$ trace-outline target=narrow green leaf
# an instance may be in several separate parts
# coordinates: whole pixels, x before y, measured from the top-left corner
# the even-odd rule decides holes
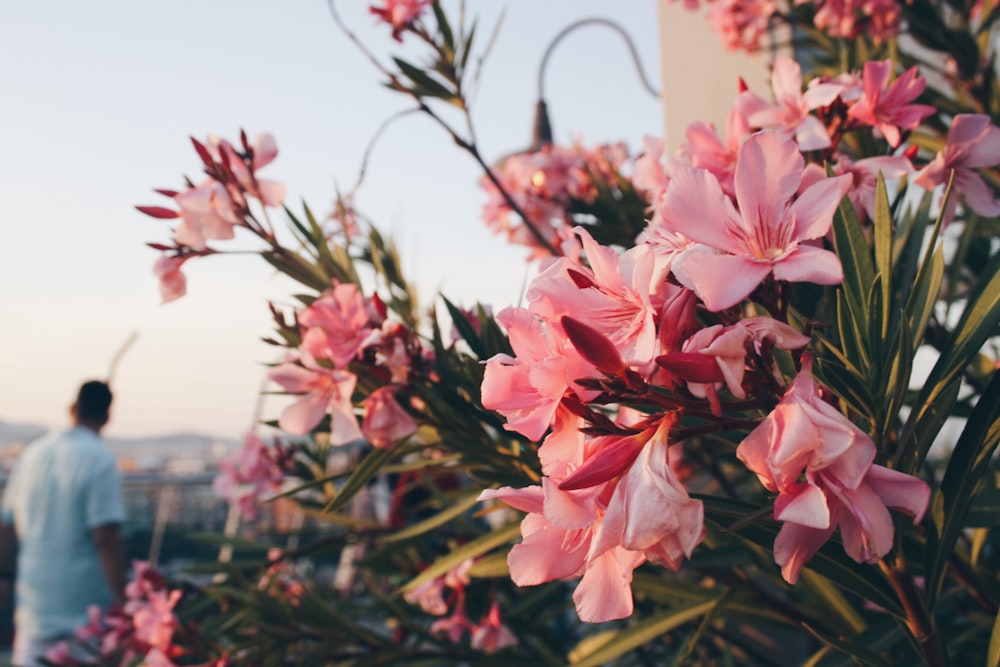
[[[433,2],[433,10],[438,27],[443,39],[444,46],[450,51],[454,51],[454,41],[453,32],[446,15],[439,2]]]
[[[720,601],[721,597],[689,607],[672,609],[653,616],[628,627],[616,633],[600,646],[589,652],[573,650],[568,657],[569,664],[579,667],[598,667],[613,661],[626,653],[659,637],[682,625],[711,612]]]
[[[967,422],[951,456],[948,466],[937,493],[941,497],[940,504],[943,511],[942,522],[937,525],[938,539],[926,578],[926,586],[930,608],[939,596],[948,564],[974,496],[987,474],[990,461],[1000,439],[1000,373],[996,373],[977,403]]]
[[[986,663],[987,667],[996,667],[1000,666],[1000,613],[998,613],[994,622],[989,644],[987,661]]]
[[[455,502],[444,510],[417,523],[382,538],[382,542],[396,542],[411,539],[422,535],[435,529],[468,511],[479,502],[477,498],[479,490],[475,488],[472,494],[461,500]]]
[[[943,254],[939,247],[927,257],[921,265],[905,306],[905,312],[913,336],[912,341],[914,352],[920,344],[938,298],[945,270]]]
[[[835,636],[821,631],[804,623],[805,629],[822,641],[830,645],[849,656],[865,667],[890,667],[890,665],[878,656],[867,648],[855,642],[851,642],[842,637]]]
[[[324,508],[324,512],[331,512],[337,510],[357,494],[368,482],[382,471],[383,466],[397,454],[396,450],[378,448],[374,448],[358,465],[334,497]]]
[[[512,540],[520,534],[520,523],[514,523],[485,534],[455,549],[448,554],[440,558],[404,586],[402,591],[410,591],[424,583],[443,575],[456,567],[467,559],[474,559]]]
[[[909,417],[901,435],[901,445],[898,468],[911,475],[921,465],[933,440],[954,405],[964,370],[978,355],[982,347],[994,332],[1000,320],[1000,253],[988,266],[985,275],[990,278],[980,283],[970,298],[958,324],[942,347],[943,351],[931,371],[915,403],[916,407]]]
[[[419,95],[444,99],[448,100],[457,97],[455,91],[450,89],[440,82],[433,78],[425,71],[417,67],[398,57],[393,57],[393,59],[404,75],[412,81],[415,85],[412,91]]]
[[[887,338],[889,325],[892,288],[891,282],[892,270],[892,245],[893,241],[892,224],[892,219],[885,182],[880,169],[877,177],[874,224],[875,271],[882,277],[881,285],[882,305],[880,316],[882,338]]]
[[[833,235],[835,248],[844,270],[844,279],[841,288],[846,297],[848,306],[856,324],[861,330],[861,340],[866,339],[868,330],[867,295],[874,282],[875,270],[872,261],[870,248],[853,205],[846,196],[841,202],[833,221]]]
[[[444,302],[451,318],[452,322],[462,337],[479,360],[484,360],[488,358],[480,338],[464,313],[445,297],[441,294],[441,298]]]

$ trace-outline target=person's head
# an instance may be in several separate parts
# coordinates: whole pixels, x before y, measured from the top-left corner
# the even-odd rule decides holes
[[[112,393],[107,383],[94,380],[83,383],[80,388],[76,400],[71,407],[71,414],[76,425],[87,427],[99,432],[109,419],[112,400]]]

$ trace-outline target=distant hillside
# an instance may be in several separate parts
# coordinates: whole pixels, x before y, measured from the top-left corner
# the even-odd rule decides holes
[[[206,463],[213,463],[240,446],[240,441],[235,439],[222,439],[195,433],[177,433],[172,434],[139,438],[107,438],[108,444],[120,459],[129,459],[143,469],[164,467],[173,461],[198,461]],[[0,459],[11,459],[25,445],[48,432],[49,428],[35,424],[19,424],[0,422]]]

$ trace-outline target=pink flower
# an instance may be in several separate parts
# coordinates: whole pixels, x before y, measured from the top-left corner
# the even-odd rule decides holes
[[[874,219],[876,190],[878,174],[880,171],[886,181],[899,178],[914,171],[912,165],[906,155],[882,156],[866,158],[853,162],[844,155],[831,167],[835,175],[850,175],[852,179],[852,186],[847,195],[861,219]],[[806,166],[800,190],[826,178],[826,172],[822,166],[813,163]]]
[[[724,142],[711,124],[700,122],[691,123],[686,130],[687,143],[681,149],[682,158],[691,166],[704,169],[715,175],[726,195],[735,196],[734,179],[737,159],[739,150],[746,138],[749,128],[745,119],[735,106],[727,116],[726,138]]]
[[[297,320],[305,330],[302,340],[302,348],[316,359],[330,359],[336,368],[345,368],[355,357],[365,341],[375,331],[371,325],[372,315],[364,298],[357,286],[352,283],[341,283],[335,280],[332,288],[323,292],[322,296],[298,314]]]
[[[374,447],[389,448],[412,435],[417,431],[417,424],[407,412],[400,406],[395,397],[400,388],[399,386],[383,386],[372,392],[365,401],[364,414],[361,430],[364,436]]]
[[[725,47],[731,51],[742,50],[753,52],[760,47],[761,38],[767,34],[771,16],[775,13],[777,6],[774,0],[716,0],[709,5],[708,16]]]
[[[459,642],[466,631],[470,630],[473,626],[466,614],[463,604],[458,604],[455,609],[452,616],[435,621],[430,628],[431,633],[436,634],[444,634],[450,642],[455,643]]]
[[[158,279],[162,303],[166,303],[178,299],[186,294],[186,279],[180,268],[189,257],[174,257],[164,254],[159,257],[154,265],[153,272]]]
[[[814,3],[810,0],[796,0],[795,5],[814,4],[817,8],[814,18],[814,25],[831,36],[853,39],[863,33],[878,40],[883,40],[897,35],[901,14],[900,4],[894,0],[820,0]]]
[[[494,599],[489,610],[478,625],[472,627],[471,646],[476,649],[491,653],[506,648],[518,645],[517,637],[501,622],[499,606]]]
[[[574,231],[580,237],[590,269],[565,259],[554,262],[533,281],[527,292],[530,310],[550,323],[560,322],[564,315],[583,322],[609,339],[626,362],[640,368],[650,366],[657,351],[656,319],[661,291],[666,294],[666,287],[655,273],[657,260],[649,246],[637,246],[620,255],[611,248],[600,245],[581,227]]]
[[[806,92],[802,93],[802,77],[800,65],[789,57],[781,56],[774,59],[771,80],[776,104],[771,104],[752,92],[746,91],[737,98],[736,107],[751,127],[780,130],[794,135],[802,152],[826,148],[831,145],[829,134],[819,119],[810,114],[810,110],[831,105],[839,94],[842,87],[834,84],[819,84],[810,86]]]
[[[655,206],[666,187],[668,179],[663,163],[664,140],[646,134],[643,139],[644,152],[633,162],[631,181],[636,190],[641,193]]]
[[[1000,206],[990,188],[983,179],[974,169],[1000,164],[1000,128],[992,124],[991,119],[984,115],[960,114],[955,116],[949,129],[945,146],[930,163],[920,170],[913,182],[928,190],[947,182],[954,169],[954,190],[962,194],[965,205],[980,215],[986,217],[1000,217]],[[951,196],[945,212],[945,218],[948,222],[953,219],[958,198]]]
[[[680,167],[673,176],[665,197],[662,214],[670,228],[706,246],[703,252],[688,251],[674,260],[672,270],[680,283],[695,291],[710,310],[717,311],[733,306],[748,296],[771,273],[779,280],[830,285],[842,282],[842,269],[837,255],[807,242],[823,237],[829,230],[834,212],[850,186],[850,176],[824,179],[808,188],[792,202],[802,176],[804,161],[795,143],[777,133],[762,132],[752,136],[740,150],[735,178],[737,210],[723,192],[717,179],[705,170]]]
[[[142,663],[143,667],[177,667],[160,648],[155,647],[147,653]]]
[[[183,594],[180,590],[174,590],[168,593],[165,589],[147,593],[145,603],[134,603],[135,610],[132,615],[136,638],[155,648],[166,650],[170,643],[177,624],[172,610]]]
[[[924,91],[927,81],[917,75],[917,67],[913,66],[889,85],[889,78],[892,72],[893,64],[892,60],[866,62],[863,69],[863,96],[848,108],[848,116],[861,124],[873,127],[881,133],[892,148],[898,147],[902,139],[901,132],[911,130],[918,126],[923,119],[937,111],[933,106],[910,103]]]
[[[269,133],[259,133],[246,148],[252,155],[248,169],[247,164],[237,156],[234,149],[228,142],[221,141],[218,149],[228,151],[231,155],[230,165],[238,182],[246,192],[255,197],[265,206],[272,207],[279,207],[285,199],[285,187],[282,183],[272,180],[260,179],[256,172],[273,161],[277,157],[278,151],[274,137]]]
[[[685,558],[689,558],[705,534],[702,502],[690,498],[686,490],[675,476],[671,467],[667,434],[676,419],[664,418],[646,443],[642,445],[637,457],[615,486],[602,521],[596,530],[589,554],[590,559],[617,545],[631,551],[642,552],[647,559],[677,571]]]
[[[504,429],[516,431],[533,440],[539,440],[551,424],[560,402],[570,385],[571,379],[596,376],[597,372],[579,357],[563,334],[544,324],[528,310],[517,308],[506,308],[497,315],[497,322],[506,328],[515,357],[501,353],[487,361],[481,390],[483,407],[501,412],[507,419]]]
[[[277,461],[277,456],[271,452],[267,445],[253,433],[249,433],[244,440],[243,446],[219,463],[220,472],[213,481],[213,488],[219,496],[231,502],[236,502],[246,517],[255,517],[259,496],[278,489],[283,479],[283,472]]]
[[[774,517],[785,523],[775,541],[775,559],[786,581],[795,584],[801,568],[840,527],[845,550],[856,562],[875,562],[892,548],[893,526],[887,507],[899,508],[919,522],[929,501],[929,487],[919,479],[873,464],[876,448],[871,438],[820,397],[819,388],[811,376],[812,359],[807,358],[802,369],[772,413],[738,446],[737,455],[769,491],[777,492]]]
[[[235,238],[234,227],[240,223],[233,209],[233,202],[225,186],[210,179],[197,186],[176,194],[173,198],[180,210],[181,223],[173,230],[174,240],[177,244],[190,247],[196,250],[205,250],[207,240],[226,240]]]
[[[583,575],[573,595],[578,614],[584,622],[601,622],[631,615],[633,607],[630,585],[633,570],[648,559],[676,569],[703,537],[701,502],[691,500],[671,469],[666,437],[675,418],[669,415],[638,434],[627,436],[601,436],[585,442],[581,464],[551,462],[541,485],[518,489],[507,487],[482,492],[480,500],[497,499],[528,513],[521,525],[522,540],[507,556],[512,580],[519,586],[535,585],[551,580]],[[649,507],[661,508],[665,511],[649,512]]]
[[[384,0],[380,7],[370,6],[369,11],[381,20],[392,27],[392,37],[397,41],[402,42],[402,33],[419,18],[422,12],[431,4],[432,0]]]
[[[352,372],[322,367],[306,350],[300,350],[300,364],[287,362],[272,369],[268,375],[270,380],[280,385],[290,393],[303,394],[301,398],[284,409],[279,419],[279,426],[287,432],[298,435],[305,435],[311,432],[328,413],[331,418],[330,434],[332,444],[343,444],[363,437],[353,411],[352,397],[357,378]]]

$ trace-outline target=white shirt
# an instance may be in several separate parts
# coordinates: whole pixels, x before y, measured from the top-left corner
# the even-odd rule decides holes
[[[17,566],[15,628],[21,639],[42,640],[69,634],[87,623],[87,606],[94,604],[107,607],[113,598],[100,565],[90,531],[97,526],[122,522],[125,517],[120,477],[113,454],[95,432],[83,427],[76,427],[64,432],[51,434],[27,446],[16,463],[4,493],[0,520],[14,526],[19,542]]]

